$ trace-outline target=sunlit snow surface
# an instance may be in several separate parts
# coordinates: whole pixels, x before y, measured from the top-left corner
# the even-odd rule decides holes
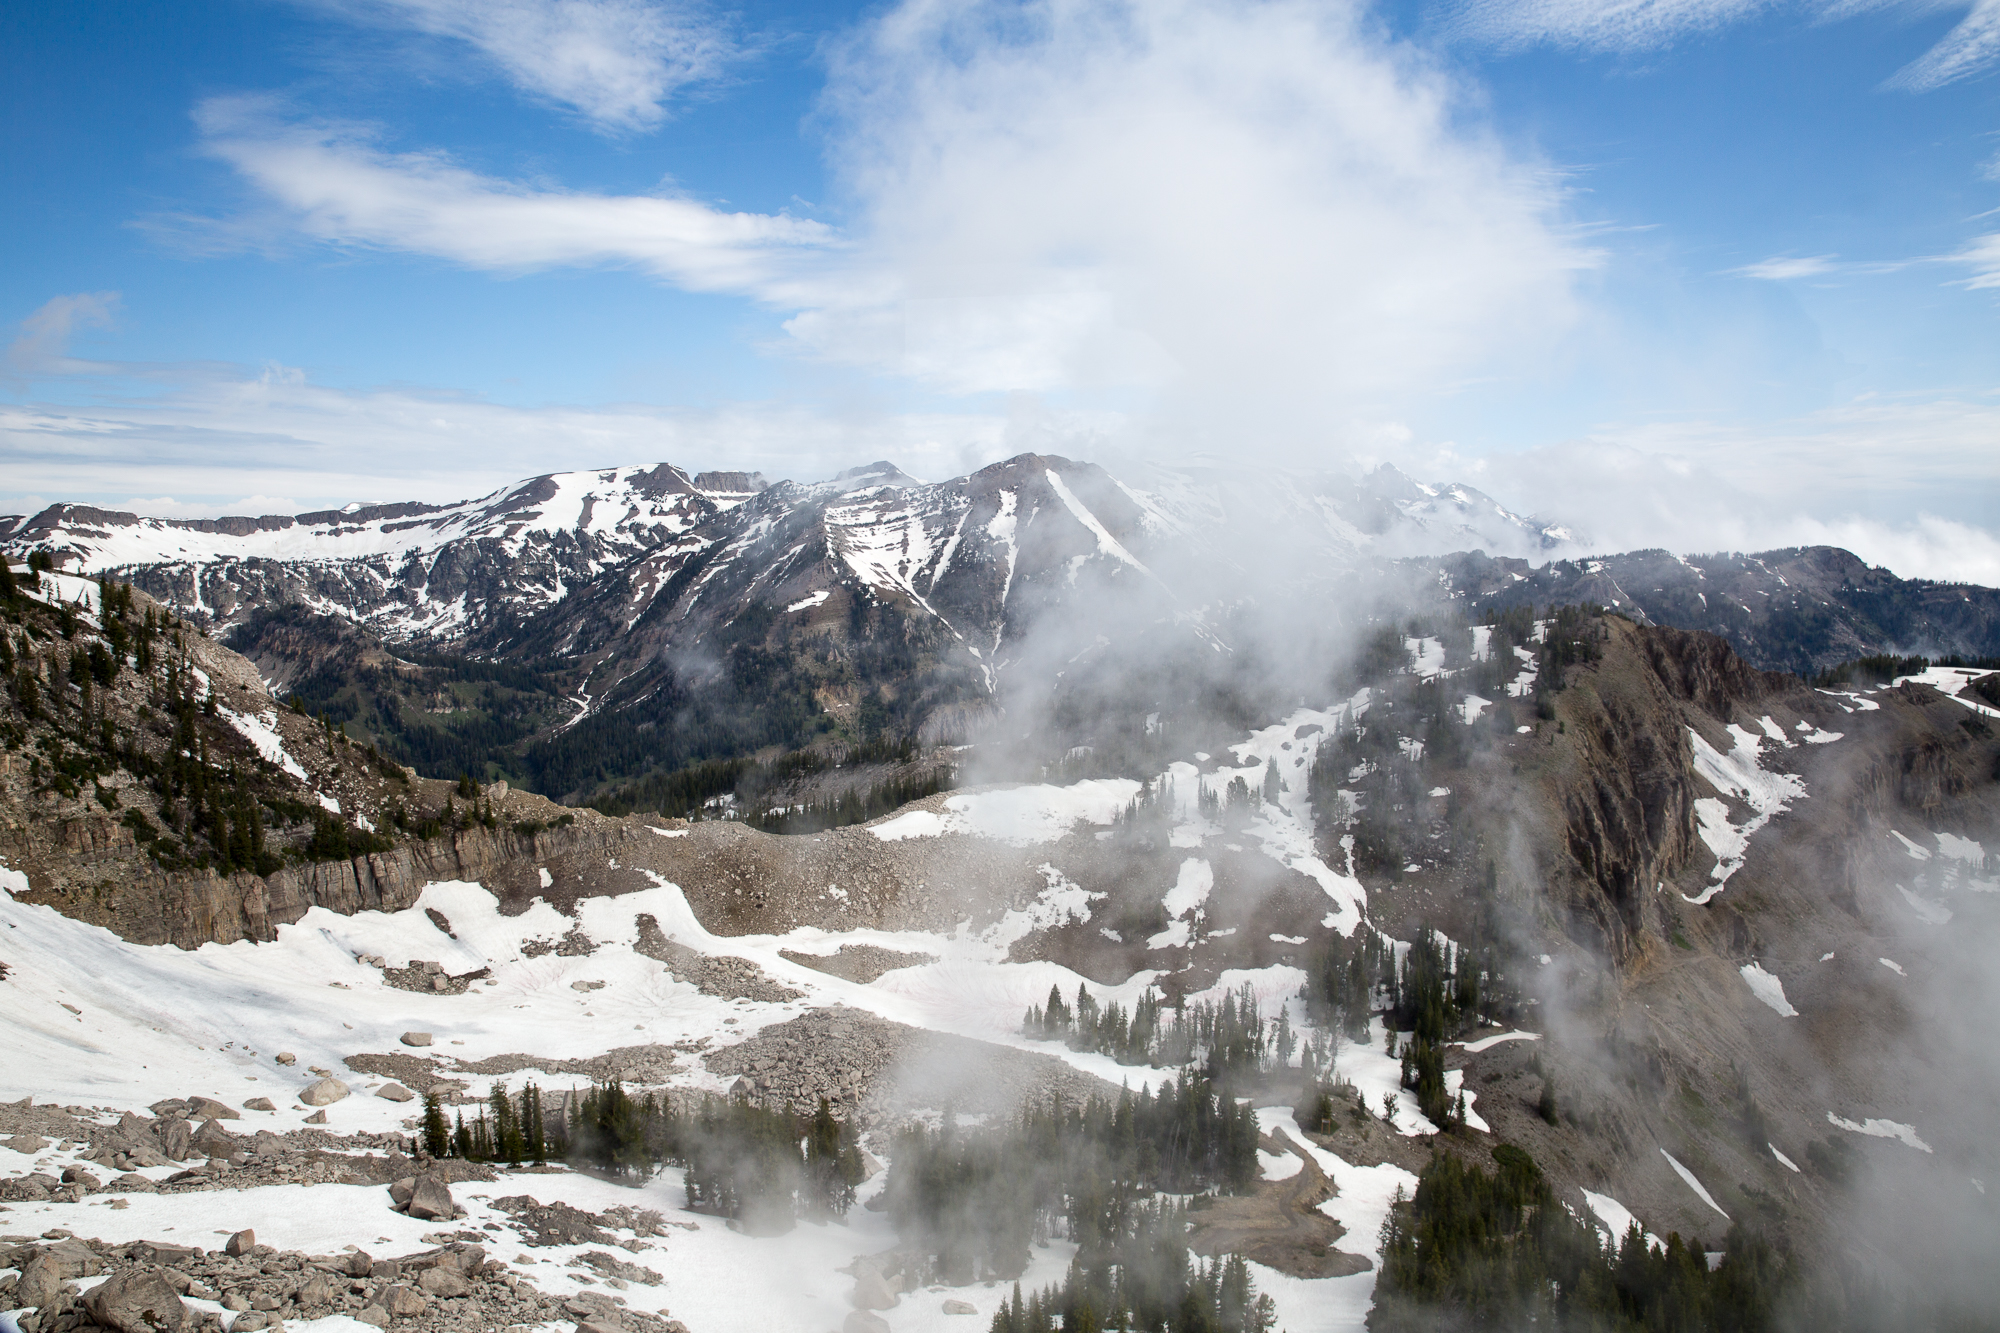
[[[1707,903],[1743,864],[1752,835],[1773,817],[1789,808],[1790,801],[1807,796],[1804,782],[1793,774],[1768,771],[1761,766],[1760,751],[1769,740],[1732,723],[1727,729],[1735,743],[1728,753],[1718,752],[1698,732],[1688,729],[1695,770],[1721,794],[1747,805],[1750,813],[1740,824],[1732,819],[1727,801],[1714,797],[1696,799],[1695,804],[1700,837],[1717,859],[1709,884],[1699,895],[1685,899],[1698,905]]]

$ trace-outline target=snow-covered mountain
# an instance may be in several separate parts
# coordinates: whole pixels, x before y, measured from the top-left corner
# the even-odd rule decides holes
[[[74,573],[116,572],[194,618],[228,625],[265,606],[297,603],[362,624],[394,641],[475,642],[579,596],[602,612],[609,602],[593,584],[615,573],[628,628],[680,571],[700,565],[699,581],[790,603],[844,582],[907,606],[990,659],[1020,617],[1098,573],[1187,606],[1206,599],[1201,577],[1239,562],[1245,543],[1283,533],[1318,570],[1351,568],[1360,559],[1475,549],[1516,557],[1560,547],[1567,531],[1521,516],[1467,486],[1421,484],[1386,466],[1365,474],[1295,474],[1259,469],[1138,467],[1130,480],[1070,459],[1025,454],[962,477],[922,484],[885,462],[851,470],[828,482],[768,484],[755,474],[686,471],[666,463],[541,476],[456,505],[376,504],[287,516],[174,521],[60,503],[30,518],[0,521],[0,540],[15,554],[46,546]]]
[[[500,613],[525,614],[559,600],[575,587],[742,503],[766,485],[761,477],[740,473],[687,474],[669,463],[540,476],[455,505],[361,504],[295,515],[188,520],[151,518],[74,504],[57,504],[0,532],[12,553],[47,547],[72,571],[93,574],[115,569],[187,615],[227,624],[262,606],[297,602],[362,623],[393,639],[455,639]]]

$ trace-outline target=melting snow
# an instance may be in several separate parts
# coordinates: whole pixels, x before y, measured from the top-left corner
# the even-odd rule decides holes
[[[1777,1161],[1795,1173],[1799,1173],[1800,1169],[1794,1162],[1772,1144],[1767,1142],[1767,1146]]]
[[[1900,976],[1907,976],[1905,969],[1899,964],[1894,961],[1884,957],[1877,960],[1880,964]]]
[[[1804,783],[1795,775],[1765,771],[1758,761],[1763,739],[1732,723],[1727,729],[1736,742],[1726,755],[1714,749],[1699,733],[1689,728],[1695,771],[1720,792],[1749,804],[1752,813],[1741,826],[1731,822],[1727,803],[1719,798],[1699,798],[1695,803],[1700,835],[1717,859],[1710,884],[1699,896],[1683,898],[1698,905],[1707,903],[1743,864],[1751,835],[1789,807],[1790,800],[1807,796]]]
[[[786,607],[786,613],[793,613],[817,607],[825,603],[830,595],[829,590],[822,589],[816,591]]]
[[[1717,1204],[1707,1190],[1689,1170],[1662,1147],[1661,1152],[1675,1172],[1707,1205],[1727,1219],[1729,1215]]]
[[[1741,967],[1740,973],[1755,997],[1783,1017],[1797,1017],[1798,1012],[1787,999],[1781,979],[1754,962]]]
[[[267,710],[263,715],[248,715],[235,712],[218,704],[218,710],[256,749],[263,758],[278,765],[286,772],[302,780],[309,779],[306,771],[285,748],[277,730],[277,720],[275,712]]]
[[[1583,1190],[1583,1195],[1590,1210],[1610,1234],[1613,1245],[1618,1245],[1633,1226],[1638,1225],[1636,1217],[1623,1205],[1610,1195]],[[1665,1242],[1658,1236],[1642,1229],[1642,1233],[1649,1248],[1665,1249]]]
[[[1932,1153],[1933,1149],[1918,1136],[1913,1126],[1883,1119],[1870,1118],[1858,1123],[1844,1119],[1828,1111],[1826,1115],[1828,1123],[1844,1130],[1869,1136],[1893,1139],[1926,1153]]]

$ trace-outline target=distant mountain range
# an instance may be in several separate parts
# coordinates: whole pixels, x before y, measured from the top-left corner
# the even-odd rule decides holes
[[[116,574],[222,636],[308,703],[430,772],[484,771],[576,799],[650,772],[811,745],[816,738],[962,740],[989,730],[1011,698],[1052,700],[1047,741],[1090,745],[1206,691],[1242,689],[1216,666],[1238,652],[1336,658],[1366,637],[1370,619],[1596,601],[1642,622],[1716,631],[1756,665],[1805,672],[1878,651],[1984,655],[2000,652],[2000,593],[1898,578],[1831,548],[1687,559],[1659,551],[1585,558],[1572,527],[1520,514],[1469,486],[1422,484],[1393,469],[1303,475],[1255,468],[1129,469],[1121,477],[1091,463],[1030,453],[942,482],[921,482],[883,461],[812,484],[654,464],[537,477],[465,503],[361,505],[289,516],[167,521],[66,503],[0,523],[0,543],[16,555],[47,548],[67,572]]]

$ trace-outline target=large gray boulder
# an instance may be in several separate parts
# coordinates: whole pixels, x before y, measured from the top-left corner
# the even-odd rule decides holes
[[[187,1121],[182,1119],[160,1120],[155,1129],[155,1136],[165,1157],[174,1161],[186,1161],[191,1154],[193,1133]]]
[[[430,1047],[433,1043],[433,1034],[425,1031],[412,1031],[402,1034],[401,1040],[402,1044],[412,1047]]]
[[[375,1091],[375,1095],[380,1098],[397,1102],[407,1102],[413,1099],[415,1094],[411,1090],[399,1083],[393,1081],[383,1085]]]
[[[189,1099],[187,1117],[194,1120],[223,1119],[237,1119],[241,1117],[238,1111],[217,1100],[202,1096],[197,1096]]]
[[[187,1309],[166,1278],[157,1269],[129,1269],[94,1288],[84,1299],[85,1308],[97,1324],[116,1333],[178,1333],[187,1319]]]
[[[300,1094],[300,1100],[306,1104],[317,1107],[327,1106],[347,1097],[350,1091],[347,1085],[337,1078],[324,1077],[309,1085]]]
[[[406,1210],[409,1216],[421,1220],[442,1220],[454,1217],[457,1211],[454,1201],[446,1184],[430,1175],[417,1178]]]
[[[21,1308],[40,1308],[53,1302],[61,1288],[63,1277],[60,1261],[49,1253],[39,1253],[22,1265],[19,1279],[13,1295],[14,1302]]]

